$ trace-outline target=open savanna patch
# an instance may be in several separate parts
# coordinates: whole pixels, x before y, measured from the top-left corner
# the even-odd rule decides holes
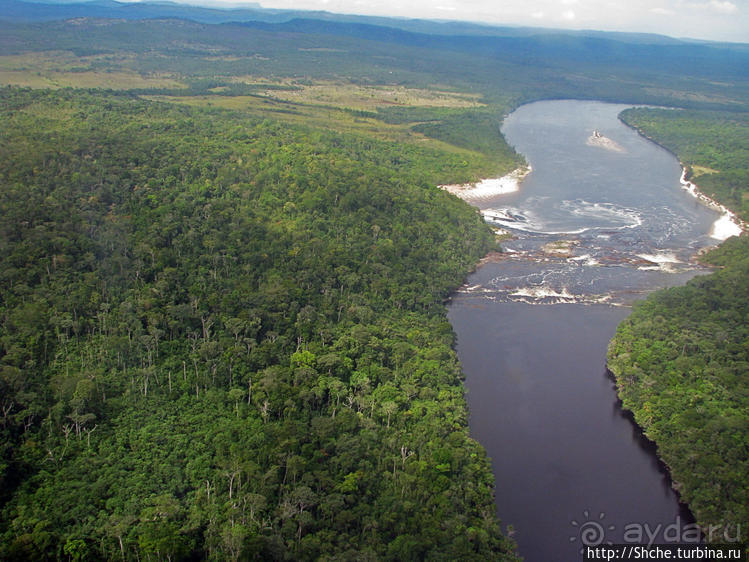
[[[705,175],[709,175],[719,173],[719,171],[705,166],[693,165],[691,166],[692,172],[692,177],[696,178],[697,177]]]
[[[183,84],[170,75],[156,73],[142,74],[126,67],[134,58],[127,53],[83,56],[78,56],[68,51],[43,51],[20,54],[0,56],[0,85],[10,85],[37,88],[60,88],[64,87],[117,89],[152,88],[182,88]]]
[[[268,85],[274,87],[268,94],[280,99],[306,104],[329,105],[351,109],[373,111],[382,106],[404,106],[466,108],[481,107],[480,96],[476,94],[457,92],[439,89],[410,88],[398,85],[365,85],[334,81],[308,81],[282,80]],[[259,84],[253,77],[235,77],[235,81],[252,84]],[[279,91],[278,86],[290,87]]]
[[[140,97],[150,100],[182,104],[194,107],[223,109],[243,112],[258,117],[335,131],[341,133],[351,133],[365,136],[380,140],[413,144],[426,148],[460,155],[470,161],[482,157],[475,151],[459,147],[435,138],[431,138],[412,129],[412,123],[387,123],[365,112],[360,113],[350,108],[292,102],[276,98],[278,91],[274,90],[273,97],[260,94],[243,96],[211,95],[176,96],[170,95],[145,95]]]

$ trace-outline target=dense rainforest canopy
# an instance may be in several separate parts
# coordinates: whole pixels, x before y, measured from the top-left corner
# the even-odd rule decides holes
[[[427,150],[404,156],[403,147],[252,119],[240,114],[146,102],[114,95],[4,89],[1,102],[2,323],[1,350],[3,532],[0,555],[4,559],[76,558],[345,559],[485,559],[511,552],[494,517],[493,480],[484,451],[468,436],[460,374],[441,300],[494,242],[477,213],[398,161],[433,157]]]

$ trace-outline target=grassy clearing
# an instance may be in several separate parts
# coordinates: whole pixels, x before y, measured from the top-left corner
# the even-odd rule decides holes
[[[136,57],[129,53],[83,56],[79,56],[67,51],[45,51],[15,55],[0,56],[0,85],[11,85],[38,88],[59,88],[66,87],[89,88],[101,88],[122,90],[136,88],[177,88],[185,86],[172,76],[164,74],[155,74],[143,75],[127,67]]]
[[[5,85],[28,86],[34,88],[62,88],[66,87],[83,88],[98,88],[120,90],[124,90],[136,88],[177,88],[185,86],[170,78],[155,76],[142,76],[134,72],[122,71],[118,72],[114,71],[87,71],[71,73],[61,72],[46,72],[0,71],[0,84]]]
[[[274,97],[258,96],[231,96],[213,95],[191,96],[143,96],[149,99],[184,104],[197,107],[212,107],[246,112],[266,118],[332,130],[343,133],[357,133],[383,140],[414,143],[431,148],[469,156],[475,153],[412,131],[409,124],[389,124],[374,118],[352,114],[347,108],[290,102],[276,98],[278,93],[274,91]]]
[[[696,178],[697,177],[705,175],[710,175],[714,174],[719,173],[719,171],[705,166],[691,165],[692,173],[692,177]]]
[[[51,50],[0,57],[0,85],[13,85],[37,88],[102,88],[116,90],[154,90],[153,94],[143,94],[146,99],[204,107],[221,108],[294,124],[326,129],[345,134],[354,134],[391,142],[400,142],[457,155],[478,174],[494,175],[505,170],[502,163],[488,157],[486,151],[437,135],[414,130],[414,125],[425,110],[434,122],[433,111],[462,112],[486,107],[479,94],[456,92],[445,86],[421,88],[390,84],[359,84],[343,80],[267,76],[257,73],[237,74],[220,72],[213,76],[199,79],[191,74],[175,74],[175,67],[170,67],[170,72],[159,71],[159,67],[142,63],[143,55],[126,51],[80,56],[70,51]],[[209,52],[208,57],[218,62],[234,62],[257,57],[224,56],[202,45],[190,43],[190,48]],[[396,123],[383,117],[382,108],[402,110],[417,109],[418,115],[409,113]],[[231,90],[236,83],[250,85],[249,92]]]
[[[0,70],[7,71],[74,71],[80,68],[89,69],[93,63],[95,57],[79,57],[68,51],[44,51],[40,52],[34,52],[17,55],[10,55],[0,56]]]
[[[430,90],[391,85],[365,86],[347,83],[331,82],[319,82],[312,84],[296,84],[301,89],[278,92],[274,92],[275,97],[290,101],[311,104],[332,105],[354,109],[374,111],[379,107],[392,105],[403,106],[464,108],[480,107],[479,95],[452,92],[440,90]]]
[[[21,71],[14,71],[0,70],[0,85],[4,86],[9,85],[24,87],[39,88],[54,88],[55,86],[51,80],[37,72]]]
[[[119,89],[168,88],[184,86],[174,75],[163,73],[144,74],[136,71],[138,54],[126,52],[79,56],[70,51],[42,51],[14,55],[0,56],[0,84],[47,88],[70,87]],[[268,88],[266,95],[295,103],[331,106],[360,110],[373,111],[382,106],[406,106],[464,108],[475,108],[483,105],[478,94],[460,93],[441,88],[434,89],[412,88],[396,85],[359,85],[341,81],[319,80],[278,79],[249,75],[216,77],[227,82],[244,83]],[[213,54],[202,59],[220,62],[236,62],[258,58]],[[195,50],[197,45],[189,45]]]

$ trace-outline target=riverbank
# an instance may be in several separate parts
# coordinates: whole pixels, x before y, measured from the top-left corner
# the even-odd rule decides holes
[[[730,261],[719,259],[722,270],[666,292],[654,292],[623,322],[609,346],[607,366],[614,377],[623,409],[630,412],[646,437],[656,444],[658,458],[668,467],[674,489],[692,512],[707,541],[742,542],[749,524],[749,488],[747,484],[747,457],[735,444],[745,442],[747,437],[746,423],[747,393],[742,367],[748,357],[741,347],[746,338],[746,329],[742,322],[746,312],[747,266],[739,260]],[[727,241],[732,253],[745,253],[746,237]]]
[[[525,178],[532,170],[531,166],[523,166],[499,178],[484,179],[475,183],[443,185],[437,187],[455,195],[461,199],[468,202],[478,202],[488,200],[499,195],[511,193],[518,191],[522,182]]]
[[[630,114],[633,121],[643,123],[650,134],[671,145],[665,146],[635,125],[629,125],[641,135],[674,154],[682,164],[681,186],[704,205],[721,213],[709,232],[712,238],[726,241],[702,258],[705,263],[721,268],[711,274],[694,279],[686,285],[651,294],[619,328],[609,347],[607,364],[617,381],[617,390],[624,408],[632,412],[637,423],[658,447],[658,455],[668,467],[682,500],[687,502],[708,542],[744,542],[749,524],[749,459],[737,443],[745,443],[749,437],[746,422],[747,400],[746,363],[749,357],[744,345],[747,338],[746,319],[749,307],[746,296],[749,277],[749,238],[740,235],[748,226],[736,213],[749,187],[741,178],[746,177],[747,164],[739,157],[726,166],[717,165],[711,158],[694,156],[718,152],[729,155],[740,154],[747,146],[742,126],[709,113],[692,112],[684,115],[653,111],[644,115]],[[735,200],[734,211],[705,195],[697,184],[687,179],[688,171],[702,168],[718,174],[716,168],[736,174],[734,182],[723,181],[723,200]],[[739,192],[737,198],[726,198],[728,186]]]
[[[680,180],[683,189],[708,207],[722,213],[722,215],[713,225],[709,233],[710,237],[718,240],[723,241],[733,236],[739,236],[747,230],[747,223],[742,220],[733,212],[725,206],[721,204],[704,194],[697,184],[686,179],[687,173],[687,167],[682,163],[682,174]]]
[[[721,217],[715,221],[709,233],[709,237],[723,241],[733,236],[738,236],[747,231],[749,225],[728,208],[706,195],[697,184],[686,179],[687,173],[687,166],[681,159],[678,154],[638,127],[629,123],[622,118],[620,113],[618,119],[621,123],[635,131],[644,138],[665,150],[678,159],[682,168],[680,183],[685,190],[708,207],[722,213]]]

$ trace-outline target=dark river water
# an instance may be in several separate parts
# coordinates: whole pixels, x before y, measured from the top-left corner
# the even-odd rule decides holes
[[[651,446],[619,406],[612,381],[606,376],[605,359],[607,345],[633,301],[658,288],[680,284],[703,271],[692,259],[698,249],[718,243],[708,235],[719,214],[703,206],[680,187],[680,163],[670,154],[621,124],[616,115],[628,106],[576,101],[551,101],[524,105],[507,118],[502,130],[509,143],[527,158],[533,170],[516,193],[500,195],[479,205],[495,225],[510,231],[515,237],[503,244],[505,258],[483,265],[452,298],[448,316],[457,335],[457,350],[465,372],[472,435],[487,449],[494,467],[498,515],[518,543],[520,553],[529,562],[579,561],[583,544],[694,541],[697,536],[688,510],[681,505]],[[595,129],[608,141],[589,142]]]

